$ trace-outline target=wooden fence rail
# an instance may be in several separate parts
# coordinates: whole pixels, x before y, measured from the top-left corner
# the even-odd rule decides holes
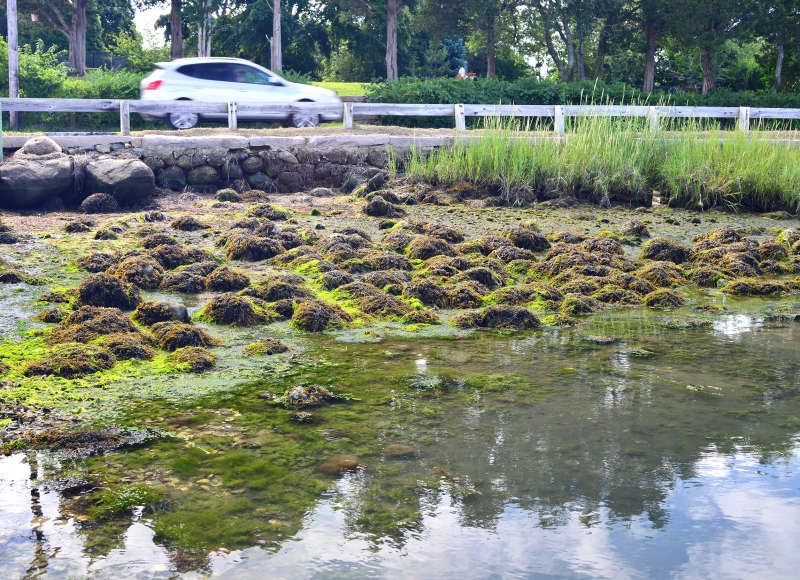
[[[124,135],[130,134],[130,113],[161,116],[171,113],[194,113],[228,119],[228,127],[236,130],[239,118],[286,118],[295,113],[314,113],[343,118],[345,128],[353,128],[356,117],[393,116],[452,116],[458,130],[466,130],[466,117],[523,117],[554,118],[554,132],[565,135],[565,118],[585,116],[637,117],[648,118],[650,129],[659,129],[661,118],[722,118],[737,119],[739,129],[748,133],[751,119],[778,119],[793,120],[800,119],[800,109],[773,108],[612,105],[498,105],[476,104],[406,104],[346,102],[339,106],[306,102],[284,103],[125,100],[111,99],[67,99],[5,98],[0,100],[2,110],[10,112],[30,112],[115,113],[120,116],[120,132]]]

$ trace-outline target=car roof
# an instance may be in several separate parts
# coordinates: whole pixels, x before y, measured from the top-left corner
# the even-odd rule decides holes
[[[166,62],[160,62],[155,64],[160,68],[167,69],[174,69],[184,65],[204,63],[239,63],[249,65],[255,65],[250,61],[244,59],[229,57],[193,57],[189,58],[181,58]]]

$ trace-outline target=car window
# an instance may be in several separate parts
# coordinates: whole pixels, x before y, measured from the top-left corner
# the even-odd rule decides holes
[[[262,71],[246,65],[234,64],[230,66],[230,78],[231,82],[235,82],[251,84],[270,85],[274,85],[278,84],[275,79]]]
[[[177,69],[177,72],[193,78],[216,81],[229,81],[230,75],[227,63],[201,63],[197,64],[185,65]]]

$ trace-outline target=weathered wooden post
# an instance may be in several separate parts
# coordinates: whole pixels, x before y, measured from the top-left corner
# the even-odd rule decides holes
[[[17,14],[17,0],[7,0],[7,24],[8,58],[9,92],[10,98],[19,98],[18,53],[18,37]],[[9,111],[11,128],[16,130],[18,122],[17,111]]]
[[[654,106],[649,106],[647,112],[647,117],[649,121],[649,129],[654,132],[660,130],[660,124],[658,111]]]
[[[354,124],[353,115],[353,102],[343,102],[343,122],[345,128],[353,128]]]
[[[457,131],[466,131],[464,104],[455,104],[454,107],[455,123],[455,127]]]
[[[126,100],[121,100],[120,103],[120,131],[121,135],[125,136],[130,135],[131,128],[130,127],[130,103]]]
[[[738,129],[746,134],[750,133],[749,132],[750,116],[750,107],[741,107],[740,105],[738,112]]]
[[[236,102],[227,102],[228,128],[231,130],[237,130],[238,124],[237,106]]]
[[[554,129],[556,133],[560,136],[565,136],[565,120],[564,111],[562,106],[556,105],[554,108]]]

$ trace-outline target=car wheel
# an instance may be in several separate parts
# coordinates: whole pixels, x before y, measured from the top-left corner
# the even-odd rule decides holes
[[[296,113],[291,116],[291,122],[292,126],[299,128],[304,127],[315,127],[319,125],[320,121],[320,115],[311,113]]]
[[[199,115],[195,113],[170,113],[168,116],[168,122],[174,129],[183,130],[194,128],[199,124]]]

